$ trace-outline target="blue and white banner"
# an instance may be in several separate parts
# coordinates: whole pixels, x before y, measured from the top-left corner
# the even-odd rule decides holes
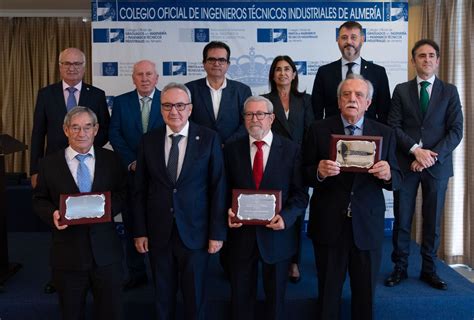
[[[347,20],[356,20],[364,26],[365,42],[362,48],[362,57],[385,67],[389,78],[391,90],[399,83],[407,80],[408,44],[408,0],[396,1],[273,2],[221,1],[217,2],[199,1],[92,1],[92,55],[93,83],[106,91],[111,103],[114,96],[134,89],[131,77],[133,65],[137,60],[148,59],[155,62],[160,76],[158,87],[162,87],[172,81],[184,83],[204,76],[202,49],[210,41],[224,41],[231,47],[231,64],[228,70],[228,78],[249,84],[255,94],[268,93],[268,73],[273,58],[278,55],[289,55],[296,62],[300,78],[300,90],[311,93],[315,75],[320,66],[339,59],[341,55],[337,45],[338,27]],[[393,217],[390,206],[389,216]]]

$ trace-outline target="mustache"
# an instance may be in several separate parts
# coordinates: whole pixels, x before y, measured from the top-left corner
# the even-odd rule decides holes
[[[346,44],[344,47],[344,49],[348,47],[350,47],[354,49],[356,49],[353,45],[349,44]]]

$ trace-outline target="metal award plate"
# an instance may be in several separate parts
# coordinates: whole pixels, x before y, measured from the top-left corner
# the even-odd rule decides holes
[[[232,223],[241,223],[247,225],[264,225],[269,224],[272,218],[281,211],[281,190],[260,190],[238,189],[234,189],[232,192],[232,209],[236,216],[231,219]]]
[[[87,193],[71,194],[60,194],[60,219],[58,223],[60,225],[68,225],[91,224],[107,222],[111,222],[111,193],[109,191],[96,193],[91,192]]]
[[[338,162],[340,166],[341,171],[352,172],[366,172],[376,163],[380,161],[382,144],[383,137],[379,136],[361,136],[339,135],[331,135],[331,145],[330,154],[331,160]]]

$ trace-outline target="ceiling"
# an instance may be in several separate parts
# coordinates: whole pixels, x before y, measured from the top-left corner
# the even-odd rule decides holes
[[[87,14],[90,17],[91,0],[0,0],[0,16],[74,16]]]

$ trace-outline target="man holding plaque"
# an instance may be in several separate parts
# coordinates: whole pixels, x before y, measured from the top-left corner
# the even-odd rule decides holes
[[[342,288],[347,272],[349,272],[352,292],[352,319],[373,319],[373,299],[375,291],[376,279],[381,260],[381,251],[384,233],[384,224],[385,202],[382,189],[392,190],[398,187],[401,177],[395,154],[396,141],[393,131],[387,126],[366,117],[365,113],[371,102],[373,90],[371,83],[359,75],[352,74],[340,83],[337,90],[338,102],[341,114],[314,123],[311,127],[304,144],[303,168],[306,181],[314,189],[310,204],[310,214],[308,233],[313,242],[318,278],[318,319],[339,319]],[[370,168],[362,172],[358,167],[354,172],[347,168],[342,169],[339,163],[333,160],[331,156],[335,152],[330,149],[336,147],[330,143],[332,134],[341,135],[361,135],[361,141],[366,137],[382,137],[383,141],[379,160]]]
[[[111,192],[111,210],[113,215],[120,212],[125,193],[126,183],[125,174],[116,155],[111,151],[93,146],[94,139],[99,129],[95,112],[85,107],[74,107],[67,114],[64,120],[64,132],[68,139],[69,146],[65,149],[47,156],[41,161],[38,178],[38,183],[33,195],[33,208],[43,221],[50,225],[52,229],[51,261],[53,278],[58,294],[62,319],[76,319],[84,317],[87,292],[91,290],[94,301],[94,319],[122,319],[121,291],[122,281],[122,253],[121,244],[112,221],[95,223],[94,218],[84,218],[80,224],[67,225],[66,217],[60,217],[60,195],[69,195],[90,192],[100,195],[107,191]],[[87,206],[91,206],[90,202],[85,201]],[[86,215],[88,212],[79,212]]]
[[[266,97],[252,96],[245,101],[243,116],[248,135],[226,144],[224,148],[224,154],[228,184],[234,191],[240,191],[234,196],[242,199],[250,193],[256,200],[248,207],[262,207],[267,198],[281,193],[281,207],[277,204],[265,221],[257,221],[262,213],[256,210],[243,217],[241,212],[244,205],[242,200],[232,199],[240,202],[236,212],[229,208],[229,227],[228,246],[232,295],[231,307],[232,319],[255,319],[255,313],[257,286],[258,262],[262,260],[263,282],[266,297],[265,306],[267,319],[286,319],[284,308],[285,293],[291,259],[297,249],[297,233],[295,229],[295,222],[298,216],[304,212],[308,202],[308,195],[303,183],[299,147],[296,143],[272,133],[271,126],[274,119],[273,105]],[[260,225],[246,225],[250,221]],[[237,217],[242,220],[238,222],[233,221]],[[280,207],[280,211],[275,212]]]
[[[392,273],[385,281],[385,285],[391,287],[397,285],[407,277],[408,260],[411,237],[411,225],[414,212],[418,188],[422,185],[422,215],[423,219],[421,252],[422,260],[420,279],[435,289],[447,290],[447,283],[436,274],[437,251],[440,243],[440,231],[446,191],[449,179],[453,174],[452,152],[461,141],[463,134],[463,118],[461,104],[457,90],[454,85],[441,81],[436,75],[439,63],[439,46],[431,39],[422,39],[415,44],[412,50],[412,62],[417,74],[416,78],[396,86],[392,101],[392,109],[389,115],[389,124],[394,128],[397,138],[397,156],[404,175],[402,186],[394,195],[394,211],[395,217],[393,233],[393,245],[392,260],[395,268]]]
[[[149,252],[155,291],[155,306],[157,319],[174,319],[177,293],[179,283],[183,295],[185,319],[204,319],[206,275],[209,255],[219,251],[227,234],[225,201],[226,185],[220,138],[216,132],[188,121],[192,111],[191,95],[187,87],[177,83],[170,83],[161,90],[161,114],[166,125],[145,134],[138,148],[136,175],[134,223],[135,246],[140,253]]]

